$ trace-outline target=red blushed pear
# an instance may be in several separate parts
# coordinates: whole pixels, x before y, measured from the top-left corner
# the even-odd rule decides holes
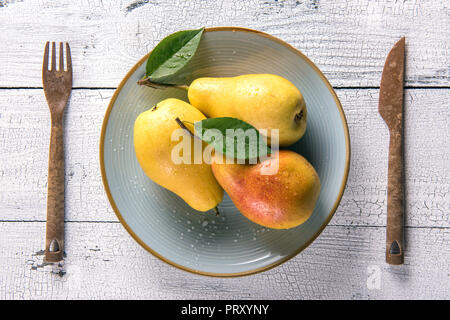
[[[250,220],[265,227],[277,229],[288,229],[301,225],[311,216],[320,192],[320,181],[317,173],[311,164],[302,156],[292,151],[282,150],[267,159],[255,164],[229,164],[220,154],[216,154],[212,167],[214,176],[227,193],[240,212]]]

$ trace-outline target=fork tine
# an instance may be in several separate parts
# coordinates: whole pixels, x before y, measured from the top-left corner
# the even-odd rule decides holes
[[[64,57],[63,48],[63,44],[64,43],[60,42],[59,59],[59,71],[62,72],[64,71]]]
[[[68,43],[66,41],[66,56],[67,54],[66,58],[67,70],[68,72],[72,72],[72,66],[71,53],[70,48]]]
[[[55,42],[52,42],[52,50],[51,71],[56,71],[56,53]]]
[[[48,71],[48,65],[49,49],[49,42],[47,41],[45,46],[43,62],[43,71]]]

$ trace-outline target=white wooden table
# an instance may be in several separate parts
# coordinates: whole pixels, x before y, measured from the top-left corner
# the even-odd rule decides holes
[[[450,98],[450,22],[448,1],[370,1],[356,0],[242,1],[238,0],[204,1],[129,0],[125,1],[79,0],[0,0],[0,299],[210,299],[349,299],[450,298],[449,266]],[[128,70],[166,35],[176,31],[201,26],[240,26],[261,30],[287,41],[310,57],[324,73],[335,88],[347,116],[351,138],[351,169],[345,194],[334,218],[312,245],[287,263],[263,273],[239,278],[215,278],[190,274],[168,265],[149,254],[132,239],[118,221],[106,198],[99,169],[99,136],[104,113],[115,88]],[[59,266],[42,265],[45,233],[48,151],[50,118],[42,88],[41,68],[44,43],[49,40],[70,41],[74,70],[74,87],[65,118],[66,182],[66,260]],[[389,266],[384,261],[388,136],[388,131],[377,111],[380,77],[385,58],[392,45],[404,34],[407,39],[407,58],[405,103],[406,211],[406,258],[403,266]]]

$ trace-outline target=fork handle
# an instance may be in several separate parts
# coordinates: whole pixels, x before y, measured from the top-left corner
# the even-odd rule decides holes
[[[393,130],[390,133],[388,170],[387,219],[386,234],[386,262],[395,265],[403,264],[404,260],[404,243],[403,239],[404,219],[404,177],[403,144],[401,130]]]
[[[48,187],[47,204],[46,242],[45,253],[44,258],[46,262],[57,262],[63,260],[64,244],[64,210],[65,176],[64,159],[63,136],[62,120],[56,123],[52,123],[49,153]]]

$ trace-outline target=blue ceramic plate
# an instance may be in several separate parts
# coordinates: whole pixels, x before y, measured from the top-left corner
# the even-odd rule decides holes
[[[137,116],[163,99],[174,97],[188,101],[184,90],[175,89],[157,90],[135,84],[144,75],[147,56],[142,58],[125,77],[116,91],[107,110],[103,124],[100,145],[100,158],[103,181],[109,200],[120,221],[136,241],[151,253],[174,266],[200,274],[218,276],[237,276],[263,271],[287,261],[309,245],[320,233],[330,220],[338,205],[344,190],[349,170],[350,141],[345,117],[337,96],[324,76],[310,60],[297,50],[279,39],[260,32],[241,28],[225,27],[206,29],[197,52],[181,76],[188,79],[188,83],[196,78],[206,76],[220,77],[256,73],[272,73],[285,77],[297,86],[304,96],[308,111],[307,129],[304,137],[290,148],[307,158],[319,173],[322,187],[315,210],[309,220],[300,226],[289,230],[273,230],[256,225],[240,214],[226,194],[219,207],[220,217],[211,212],[203,213],[193,210],[179,197],[151,181],[143,172],[136,158],[133,143],[133,126]]]

